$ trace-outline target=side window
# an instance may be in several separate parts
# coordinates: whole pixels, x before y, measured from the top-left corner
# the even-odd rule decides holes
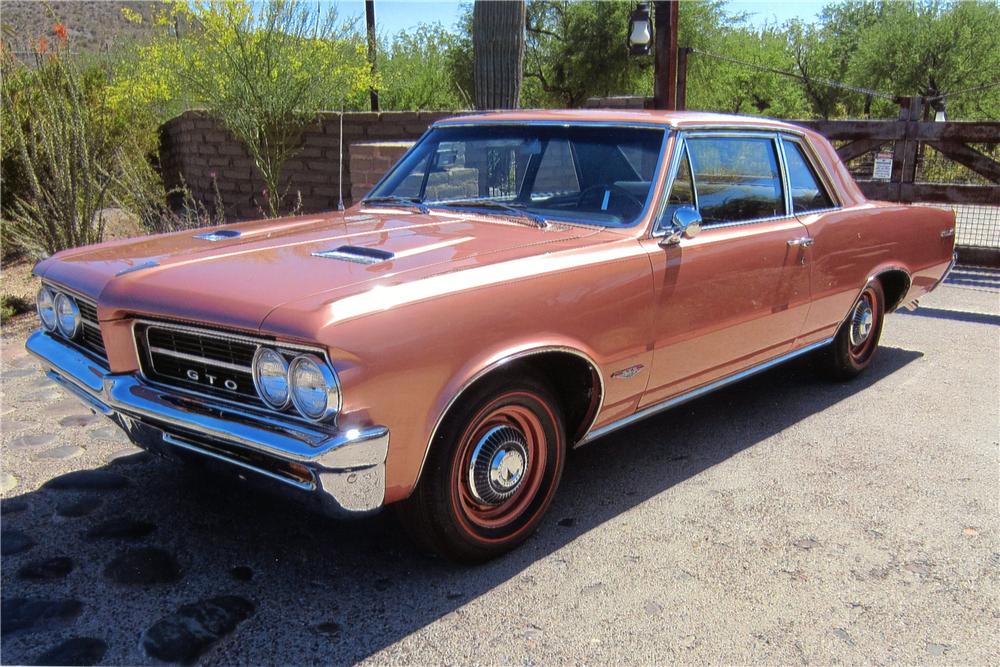
[[[670,226],[674,212],[682,206],[695,207],[694,189],[689,160],[686,147],[683,147],[676,173],[667,196],[667,204],[663,211],[660,224],[663,228]]]
[[[833,208],[833,202],[804,154],[802,146],[798,142],[782,139],[786,160],[794,212],[799,213],[829,208]]]
[[[686,147],[685,147],[680,158],[680,163],[668,197],[668,205],[673,207],[686,205],[694,207],[695,203],[693,184],[688,156]]]
[[[762,137],[695,137],[687,140],[688,153],[694,178],[700,212],[705,224],[745,221],[786,215],[781,176],[778,167],[774,140]]]

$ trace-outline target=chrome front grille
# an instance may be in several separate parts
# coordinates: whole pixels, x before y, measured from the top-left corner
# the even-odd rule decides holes
[[[80,297],[74,297],[80,311],[82,326],[77,343],[105,361],[107,356],[105,347],[98,320],[96,304]]]
[[[252,374],[252,360],[259,345],[251,339],[188,327],[153,323],[138,323],[135,328],[136,339],[143,374],[150,380],[228,399],[262,405],[254,386]]]

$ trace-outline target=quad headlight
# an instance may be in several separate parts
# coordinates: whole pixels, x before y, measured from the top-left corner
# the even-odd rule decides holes
[[[300,414],[310,420],[321,421],[328,419],[339,411],[341,399],[339,382],[335,372],[320,358],[311,354],[300,354],[289,363],[282,352],[261,346],[254,355],[252,371],[254,383],[259,396],[269,407],[281,411],[292,404]]]
[[[72,339],[78,334],[81,324],[81,317],[79,308],[73,298],[64,293],[59,292],[55,297],[54,302],[54,307],[56,318],[56,324],[59,331],[68,338]]]
[[[36,309],[40,319],[43,329],[50,332],[56,329],[57,325],[57,320],[54,302],[55,298],[52,291],[47,286],[42,286],[37,293],[36,302]]]
[[[253,380],[259,395],[270,407],[280,410],[285,408],[290,400],[290,396],[288,376],[288,364],[281,354],[271,349],[262,347],[257,350],[253,360]]]
[[[339,384],[335,374],[323,361],[313,355],[304,354],[297,357],[289,364],[288,375],[292,402],[303,416],[316,421],[324,420],[337,412],[340,406],[340,393]]]

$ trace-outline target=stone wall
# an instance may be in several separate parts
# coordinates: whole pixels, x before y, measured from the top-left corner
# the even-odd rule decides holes
[[[168,121],[161,129],[161,165],[164,181],[169,189],[185,183],[194,197],[212,211],[216,204],[216,193],[221,198],[228,220],[242,220],[260,217],[265,204],[262,180],[242,144],[217,122],[203,112],[191,111]],[[435,121],[454,114],[447,112],[387,112],[383,113],[345,113],[343,124],[343,194],[345,206],[349,206],[356,195],[365,193],[405,149],[397,142],[414,141]],[[315,124],[306,130],[300,150],[284,167],[283,178],[289,202],[301,195],[303,213],[335,209],[338,203],[340,113],[322,113]],[[397,148],[362,148],[367,157],[356,162],[352,159],[353,145],[368,145],[374,142],[397,143]],[[352,176],[355,165],[360,169],[358,186],[354,187]]]

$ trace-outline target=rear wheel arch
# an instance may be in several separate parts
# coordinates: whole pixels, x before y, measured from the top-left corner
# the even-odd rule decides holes
[[[878,280],[882,287],[885,299],[885,312],[888,313],[893,311],[901,305],[911,286],[911,276],[905,269],[895,267],[880,271],[869,280]]]

